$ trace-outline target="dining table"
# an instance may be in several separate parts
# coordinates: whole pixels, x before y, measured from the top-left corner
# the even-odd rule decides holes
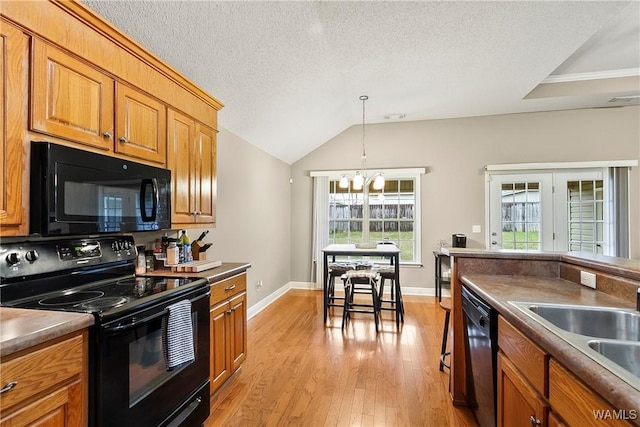
[[[323,299],[324,323],[326,324],[328,316],[329,300],[329,262],[335,262],[340,257],[339,261],[343,261],[345,257],[350,257],[349,261],[365,259],[369,257],[380,258],[380,262],[387,262],[394,267],[394,298],[400,305],[401,301],[400,280],[400,250],[395,244],[385,243],[363,245],[359,244],[331,244],[322,249],[324,265],[323,266]],[[400,310],[395,309],[396,325],[399,326],[400,322]]]

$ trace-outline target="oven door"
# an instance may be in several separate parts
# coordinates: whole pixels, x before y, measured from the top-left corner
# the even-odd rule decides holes
[[[95,393],[93,400],[95,412],[91,417],[94,425],[104,427],[133,425],[137,427],[175,425],[201,425],[209,414],[209,293],[207,288],[200,288],[199,295],[181,296],[156,307],[101,326],[96,362]],[[185,299],[190,299],[195,352],[195,361],[180,366],[171,370],[167,370],[163,347],[163,323],[167,317],[166,306]]]

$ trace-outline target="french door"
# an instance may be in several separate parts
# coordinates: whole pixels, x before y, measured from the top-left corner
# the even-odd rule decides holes
[[[602,169],[583,171],[562,171],[542,173],[502,174],[488,174],[488,223],[489,229],[487,247],[493,249],[519,250],[562,251],[583,251],[602,254],[611,254],[610,235],[609,204]]]

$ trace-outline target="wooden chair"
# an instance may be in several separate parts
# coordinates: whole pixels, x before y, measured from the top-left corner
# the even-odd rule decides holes
[[[346,322],[350,320],[351,313],[364,313],[373,314],[375,323],[376,332],[379,332],[379,313],[380,307],[378,287],[379,275],[375,270],[350,270],[342,276],[344,282],[345,296],[343,310],[343,314],[342,329],[344,329]],[[371,304],[367,304],[360,302],[355,302],[354,297],[355,294],[363,294],[365,293],[370,294],[372,300]]]
[[[357,269],[355,263],[345,262],[330,262],[328,266],[329,273],[327,287],[327,307],[343,307],[344,303],[343,304],[344,296],[337,296],[335,293],[335,282],[336,278],[339,278],[348,271]],[[341,301],[337,304],[336,300]]]
[[[445,362],[445,357],[450,355],[450,352],[446,352],[449,325],[451,308],[451,302],[450,298],[445,298],[440,301],[439,305],[445,312],[445,319],[444,324],[441,350],[439,370],[442,371],[444,367],[450,369],[450,365]]]
[[[395,277],[395,267],[391,265],[385,265],[383,266],[377,266],[373,269],[378,272],[380,276],[380,283],[379,294],[380,308],[381,310],[398,311],[399,317],[395,316],[404,322],[404,307],[402,299],[402,295],[400,287],[396,288]],[[389,280],[391,285],[390,290],[390,295],[388,299],[384,299],[384,289],[386,280]]]

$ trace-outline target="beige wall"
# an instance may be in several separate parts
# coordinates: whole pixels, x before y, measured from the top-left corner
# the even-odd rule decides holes
[[[485,195],[484,168],[486,164],[639,159],[640,155],[640,106],[632,107],[518,114],[456,119],[367,125],[366,144],[369,168],[426,167],[428,171],[422,180],[422,268],[402,268],[403,286],[433,287],[433,251],[439,238],[450,241],[452,233],[466,233],[469,247],[485,247]],[[309,281],[312,207],[312,182],[309,170],[358,169],[361,147],[361,127],[356,124],[292,165],[291,172],[293,179],[291,213],[291,281]],[[640,182],[638,167],[634,167],[631,174],[632,258],[640,258],[639,202]],[[482,233],[471,233],[474,223],[482,226]]]
[[[289,282],[291,250],[290,239],[290,166],[262,151],[223,128],[218,135],[217,172],[218,180],[217,225],[206,238],[214,244],[208,252],[208,259],[218,259],[230,262],[249,262],[253,266],[247,271],[248,306],[250,307]],[[261,279],[264,285],[260,291],[256,291],[255,283]]]

